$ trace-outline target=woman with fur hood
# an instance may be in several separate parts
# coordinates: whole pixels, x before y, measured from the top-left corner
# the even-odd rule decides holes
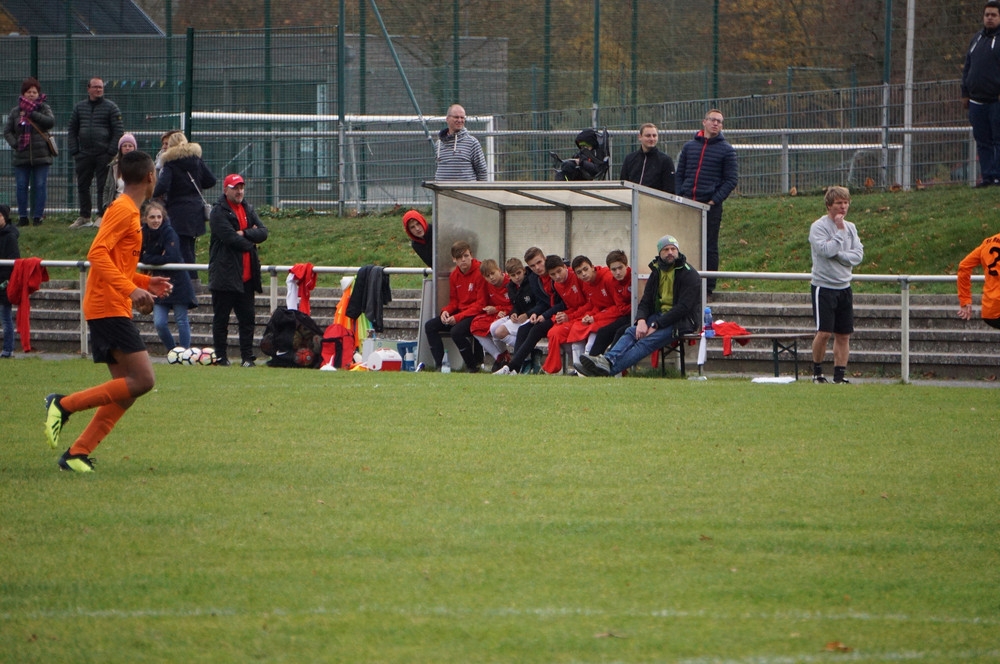
[[[199,144],[189,142],[183,133],[175,133],[169,137],[167,149],[162,152],[162,166],[153,196],[165,202],[168,216],[180,240],[181,255],[185,263],[195,263],[195,248],[196,238],[206,233],[206,223],[203,192],[216,184],[217,179],[202,159],[202,150]],[[190,271],[190,277],[197,284],[198,271]]]

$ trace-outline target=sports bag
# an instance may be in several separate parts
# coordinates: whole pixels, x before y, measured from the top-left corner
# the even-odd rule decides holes
[[[288,310],[286,306],[278,305],[267,324],[260,345],[261,351],[272,358],[266,364],[272,367],[285,367],[318,368],[322,360],[321,350],[323,338],[323,331],[311,317],[297,310]]]
[[[356,343],[353,333],[343,325],[335,323],[327,327],[322,337],[322,365],[329,365],[333,359],[332,366],[336,368],[347,368],[352,364],[354,353],[356,349]]]

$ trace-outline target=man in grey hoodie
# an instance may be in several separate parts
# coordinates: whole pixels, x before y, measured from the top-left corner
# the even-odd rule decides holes
[[[838,185],[828,188],[825,196],[826,214],[812,224],[809,235],[812,257],[811,285],[812,307],[817,330],[812,346],[814,367],[813,383],[829,383],[823,373],[822,366],[829,338],[833,334],[834,383],[849,383],[845,377],[849,351],[849,342],[853,329],[853,296],[851,287],[852,269],[863,261],[864,250],[855,225],[845,219],[851,200],[849,190]]]

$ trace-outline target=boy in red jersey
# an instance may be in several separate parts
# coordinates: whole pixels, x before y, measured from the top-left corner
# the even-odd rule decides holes
[[[960,308],[957,315],[964,320],[971,320],[972,314],[971,277],[972,269],[982,266],[985,278],[982,295],[981,315],[983,322],[992,327],[1000,329],[1000,233],[983,240],[981,244],[964,258],[959,265],[957,283]]]
[[[598,330],[619,318],[619,307],[615,299],[615,288],[619,285],[609,269],[603,266],[594,266],[588,257],[580,255],[574,258],[571,265],[581,284],[584,294],[589,302],[591,311],[574,323],[567,340],[573,347],[573,358],[574,364],[583,352],[590,352],[597,335]]]
[[[546,373],[555,374],[562,371],[561,344],[568,342],[571,330],[584,316],[592,312],[590,303],[584,293],[582,283],[575,273],[567,268],[561,257],[552,255],[546,258],[545,264],[546,270],[556,292],[560,297],[565,306],[563,310],[556,312],[552,317],[553,324],[547,333],[548,343],[548,352],[542,368]]]
[[[631,324],[632,285],[632,274],[627,257],[622,250],[613,250],[606,256],[606,264],[614,280],[614,290],[613,294],[617,312],[617,317],[611,322],[597,329],[593,341],[587,351],[588,354],[598,355],[614,344],[621,335]]]
[[[455,266],[449,277],[449,301],[438,317],[428,320],[424,326],[426,336],[437,370],[440,370],[443,361],[444,349],[441,333],[448,332],[462,357],[467,371],[474,373],[478,371],[482,360],[482,349],[474,339],[470,331],[471,324],[475,316],[481,313],[486,305],[486,282],[480,271],[480,262],[472,256],[471,247],[467,241],[457,241],[452,245],[451,254]]]
[[[473,319],[470,331],[482,347],[484,351],[493,357],[497,368],[502,364],[500,357],[507,351],[500,348],[491,335],[491,326],[499,320],[506,318],[512,309],[508,286],[510,279],[500,269],[496,261],[492,259],[487,259],[480,265],[480,271],[486,282],[487,303],[482,312]]]
[[[138,397],[150,391],[155,383],[155,376],[148,352],[132,319],[133,306],[145,313],[152,312],[153,298],[168,295],[172,287],[168,278],[136,274],[142,240],[139,206],[151,196],[156,183],[153,160],[147,153],[134,151],[122,156],[119,166],[125,192],[109,206],[87,256],[91,266],[83,303],[83,312],[89,327],[93,359],[97,363],[106,363],[112,377],[110,381],[69,395],[51,394],[45,399],[47,443],[55,450],[59,445],[61,431],[72,413],[97,408],[91,422],[57,462],[62,471],[92,472],[94,460],[89,456]]]

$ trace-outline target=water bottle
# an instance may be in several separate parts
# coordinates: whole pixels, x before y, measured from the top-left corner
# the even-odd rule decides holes
[[[447,351],[445,351],[443,357],[441,367],[441,373],[451,373],[451,368],[449,360]]]
[[[705,337],[710,338],[715,336],[715,332],[713,328],[713,321],[712,312],[710,307],[705,307],[704,312],[704,331]]]
[[[415,357],[412,351],[408,347],[403,358],[402,367],[404,371],[414,371],[415,367]]]

